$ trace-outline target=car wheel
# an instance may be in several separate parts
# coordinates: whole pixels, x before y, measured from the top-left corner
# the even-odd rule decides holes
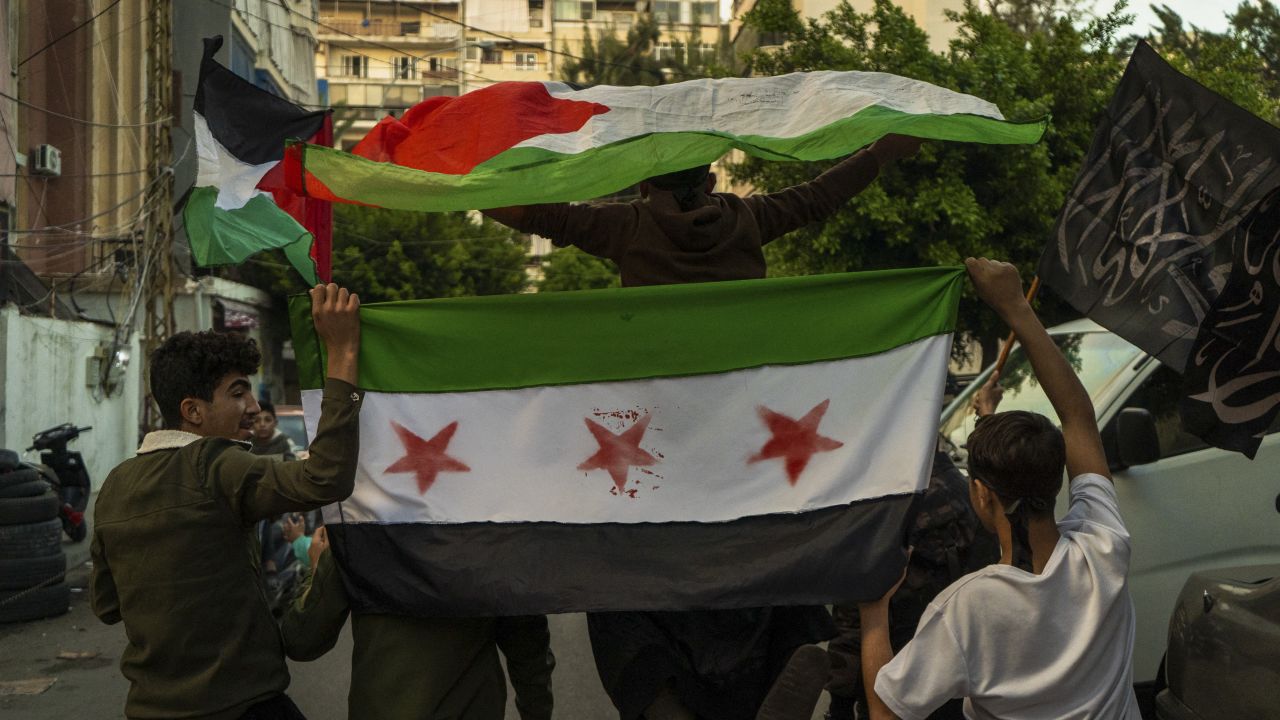
[[[36,557],[0,560],[0,590],[11,592],[30,588],[39,585],[61,583],[66,571],[66,556],[61,550],[58,554]]]
[[[56,518],[37,523],[17,525],[0,525],[0,559],[17,559],[52,555],[61,552],[62,521]]]
[[[58,616],[68,612],[70,608],[70,590],[68,584],[61,583],[47,587],[39,587],[28,590],[11,593],[0,593],[0,622],[18,622]]]

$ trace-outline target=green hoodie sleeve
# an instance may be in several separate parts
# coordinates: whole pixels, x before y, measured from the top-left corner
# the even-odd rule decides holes
[[[327,550],[318,559],[316,567],[306,580],[302,591],[294,602],[289,606],[281,619],[281,630],[287,656],[296,661],[309,661],[320,657],[332,649],[349,614],[349,604],[337,565],[331,552]]]

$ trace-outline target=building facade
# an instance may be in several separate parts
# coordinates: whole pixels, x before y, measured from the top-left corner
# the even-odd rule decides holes
[[[653,14],[663,33],[653,52],[658,59],[694,48],[703,53],[714,53],[723,32],[717,2],[684,0],[458,0],[451,2],[395,2],[388,0],[320,0],[316,65],[322,91],[321,102],[334,106],[337,146],[349,150],[386,114],[398,115],[420,101],[433,96],[455,96],[502,81],[558,80],[563,62],[581,55],[585,38],[615,33],[623,37],[641,15]]]

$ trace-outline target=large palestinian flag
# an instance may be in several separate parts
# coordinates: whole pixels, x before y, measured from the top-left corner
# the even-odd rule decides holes
[[[883,73],[827,71],[771,77],[698,80],[660,86],[574,88],[559,82],[503,82],[454,98],[434,97],[408,110],[401,119],[386,117],[351,153],[310,145],[291,146],[288,163],[301,163],[307,172],[289,172],[289,180],[301,194],[332,200],[419,211],[451,211],[596,198],[626,188],[647,177],[713,162],[734,148],[764,159],[814,161],[844,156],[891,132],[933,139],[987,143],[1035,143],[1042,135],[1047,122],[1009,123],[990,102],[922,82]]]
[[[287,139],[300,138],[322,141],[332,132],[327,111],[309,112],[244,80],[213,59],[222,44],[221,36],[205,39],[200,78],[194,104],[194,129],[198,160],[198,178],[184,208],[184,223],[195,261],[202,266],[240,263],[262,250],[280,248],[309,284],[317,283],[317,263],[328,266],[329,203],[298,196],[285,185],[281,163]],[[321,239],[324,246],[313,251],[313,239]],[[320,267],[320,275],[328,277],[327,267]]]
[[[743,607],[856,601],[879,597],[901,572],[904,522],[913,498],[927,483],[962,275],[957,268],[913,270],[559,293],[383,303],[362,306],[360,459],[355,491],[348,501],[325,508],[325,518],[355,606],[364,611],[438,616]],[[308,429],[316,430],[325,370],[304,296],[290,306]]]

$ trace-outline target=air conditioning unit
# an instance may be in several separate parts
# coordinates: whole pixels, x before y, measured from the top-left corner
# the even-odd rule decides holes
[[[61,175],[61,153],[56,147],[46,144],[42,144],[34,147],[29,157],[30,174],[51,177],[57,177]]]

